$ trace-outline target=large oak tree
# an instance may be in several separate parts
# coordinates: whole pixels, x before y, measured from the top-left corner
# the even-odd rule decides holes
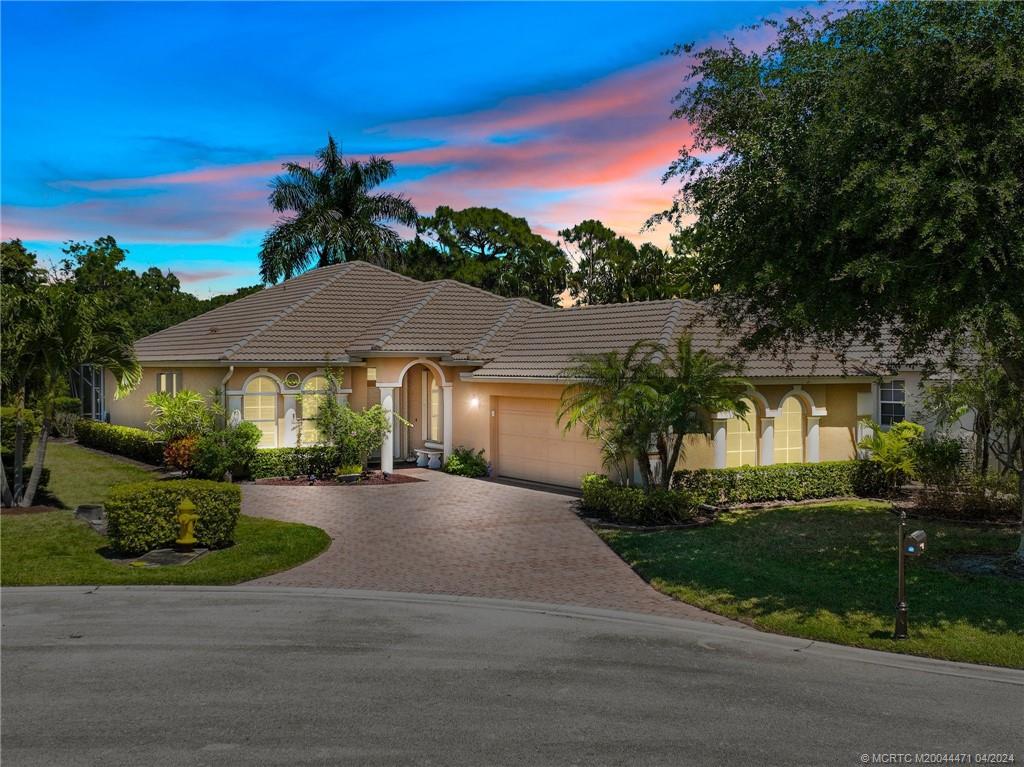
[[[901,355],[915,355],[978,331],[995,346],[998,362],[1017,385],[1024,388],[1024,44],[1024,5],[1016,3],[871,3],[836,13],[809,13],[776,26],[777,36],[763,51],[749,52],[733,43],[696,52],[684,89],[678,95],[675,116],[692,123],[695,140],[672,165],[666,177],[682,181],[670,218],[680,224],[676,241],[691,257],[696,285],[705,296],[716,295],[729,319],[754,321],[754,343],[810,337],[842,347],[853,336],[877,337],[884,328],[893,328]]]

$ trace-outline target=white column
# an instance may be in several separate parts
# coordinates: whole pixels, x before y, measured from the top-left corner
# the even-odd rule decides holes
[[[772,465],[774,462],[774,417],[761,417],[762,428],[761,441],[759,455],[759,465]]]
[[[807,416],[807,436],[806,440],[807,448],[807,462],[816,463],[820,461],[819,422],[820,418],[813,416]]]
[[[714,446],[715,468],[725,468],[727,461],[727,420],[718,418],[713,421],[713,436]]]
[[[380,393],[380,403],[392,427],[385,436],[381,449],[381,470],[389,473],[393,471],[394,465],[395,436],[394,421],[394,387],[386,386],[377,386]]]
[[[445,383],[441,385],[442,391],[443,445],[443,456],[445,460],[451,454],[453,447],[453,383]]]
[[[295,447],[297,444],[297,439],[298,425],[296,407],[297,405],[296,396],[292,394],[287,394],[283,396],[284,404],[284,426],[282,438],[282,447]]]

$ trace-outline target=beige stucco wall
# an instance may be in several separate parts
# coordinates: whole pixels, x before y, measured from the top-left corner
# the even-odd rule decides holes
[[[558,400],[564,388],[560,385],[523,383],[462,381],[460,374],[473,368],[442,365],[445,380],[452,385],[452,403],[453,445],[482,449],[500,472],[496,422],[499,397]],[[351,389],[348,399],[351,406],[360,409],[381,401],[377,384],[402,384],[395,392],[395,401],[401,413],[412,425],[399,427],[400,454],[405,455],[423,444],[421,373],[424,368],[412,356],[367,359],[366,365],[342,367],[345,388]],[[858,392],[871,392],[869,382],[805,384],[800,388],[812,398],[815,406],[828,410],[819,420],[819,456],[822,461],[848,459],[855,455]],[[146,396],[156,390],[156,376],[162,370],[175,369],[181,371],[183,387],[207,394],[223,386],[226,367],[182,367],[151,366],[144,368],[142,385],[126,398],[116,401],[112,396],[115,387],[111,374],[107,374],[107,404],[111,422],[143,428],[150,414],[144,403]],[[293,371],[303,378],[319,369],[306,366],[236,366],[225,387],[229,393],[241,391],[247,378],[264,370],[280,380]],[[715,466],[715,448],[711,439],[700,436],[687,437],[685,455],[678,468],[709,468]],[[765,399],[769,408],[777,408],[786,395],[793,392],[793,384],[758,384],[755,388]],[[285,416],[282,398],[278,406],[279,445],[284,442]],[[376,381],[367,381],[367,367],[377,368]],[[601,465],[594,465],[593,471],[602,471]]]
[[[193,390],[210,397],[211,392],[220,388],[227,369],[218,367],[196,367],[150,366],[143,368],[142,380],[139,386],[123,399],[115,399],[116,382],[113,376],[108,370],[105,374],[106,406],[111,423],[140,428],[146,428],[146,423],[150,418],[150,410],[145,403],[146,398],[157,390],[157,377],[160,372],[175,370],[181,374],[182,388]]]

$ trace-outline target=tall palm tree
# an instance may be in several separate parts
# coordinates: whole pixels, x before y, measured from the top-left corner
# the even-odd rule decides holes
[[[66,392],[67,383],[73,371],[83,365],[97,365],[112,373],[118,384],[116,396],[122,396],[136,387],[141,379],[141,368],[135,356],[129,330],[107,310],[100,299],[93,295],[81,294],[68,284],[42,285],[32,292],[6,298],[2,311],[4,323],[4,358],[3,385],[13,387],[15,401],[22,403],[30,402],[43,414],[30,476],[24,487],[20,486],[21,467],[16,466],[15,476],[20,478],[11,489],[3,476],[4,504],[32,505],[39,484],[54,413],[54,399]]]
[[[314,167],[290,162],[283,165],[285,173],[273,179],[269,202],[276,212],[285,213],[265,235],[260,253],[262,279],[271,283],[303,271],[313,263],[323,266],[350,260],[363,260],[389,266],[398,251],[401,240],[391,224],[415,227],[418,214],[411,202],[403,195],[384,192],[370,193],[373,189],[395,175],[393,162],[379,157],[370,157],[367,161],[345,160],[335,140],[328,133],[328,144],[316,152],[317,161]]]

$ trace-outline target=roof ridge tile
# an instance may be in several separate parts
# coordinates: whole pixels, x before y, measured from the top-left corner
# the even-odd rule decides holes
[[[442,281],[433,281],[438,283],[433,286],[423,298],[412,307],[386,330],[374,343],[370,345],[370,349],[374,351],[379,351],[403,327],[438,294],[443,286]]]
[[[474,357],[480,353],[506,323],[521,305],[518,301],[510,301],[508,306],[501,316],[496,321],[490,330],[485,333],[467,352],[470,357]]]
[[[267,319],[256,328],[226,350],[223,359],[229,359],[262,333],[269,329],[279,320],[288,316],[311,299],[322,292],[328,287],[332,285],[342,276],[350,272],[353,262],[345,262],[336,272],[304,296]]]

